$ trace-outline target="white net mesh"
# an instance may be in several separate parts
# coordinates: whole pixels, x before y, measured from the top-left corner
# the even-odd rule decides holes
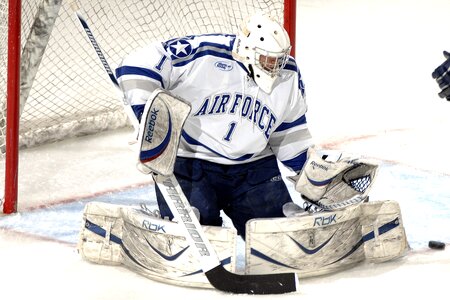
[[[75,17],[70,1],[63,1],[49,41],[22,113],[20,121],[20,146],[28,146],[58,140],[73,136],[126,126],[128,122],[115,93],[101,64]],[[184,35],[216,32],[235,33],[241,19],[258,10],[269,12],[283,22],[283,1],[243,0],[210,0],[144,1],[140,0],[90,1],[78,1],[82,13],[86,18],[112,69],[116,68],[125,54],[156,39],[167,39]],[[1,59],[0,64],[0,96],[1,110],[0,114],[1,148],[4,149],[6,84],[7,36],[7,0],[0,0]],[[41,0],[22,0],[22,48],[25,44]]]

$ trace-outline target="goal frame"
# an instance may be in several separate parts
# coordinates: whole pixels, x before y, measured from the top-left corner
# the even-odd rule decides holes
[[[7,81],[7,92],[6,101],[7,105],[6,124],[6,131],[5,176],[4,185],[3,214],[9,214],[17,212],[18,194],[19,166],[19,138],[20,102],[21,67],[21,22],[22,0],[8,0],[8,22]],[[284,0],[284,26],[288,33],[292,44],[291,55],[295,57],[296,25],[296,0]]]
[[[7,97],[6,142],[4,196],[3,213],[8,214],[17,212],[18,180],[19,150],[19,142],[20,96],[20,89],[21,35],[21,0],[9,0],[8,15],[8,36],[7,85]]]

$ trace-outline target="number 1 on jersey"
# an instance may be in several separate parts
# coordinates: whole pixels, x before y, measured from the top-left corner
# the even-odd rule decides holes
[[[229,126],[229,128],[226,134],[223,139],[228,142],[232,141],[231,140],[232,135],[236,127],[237,123],[235,122],[231,122]]]

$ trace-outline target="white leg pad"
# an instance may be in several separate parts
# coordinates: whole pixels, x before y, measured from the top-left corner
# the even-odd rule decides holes
[[[378,263],[398,258],[403,256],[408,252],[409,248],[400,210],[399,204],[394,201],[377,201],[365,203],[362,207],[362,213],[363,217],[361,218],[362,232],[364,243],[365,254],[368,261]]]
[[[143,275],[156,280],[184,286],[211,287],[207,279],[202,272],[200,263],[196,258],[195,252],[191,250],[178,224],[165,220],[148,216],[136,210],[129,209],[121,211],[124,222],[123,238],[124,264],[129,268]],[[213,226],[202,226],[205,232],[225,268],[233,273],[235,269],[236,246],[236,230]]]
[[[299,277],[308,277],[321,275],[349,268],[366,259],[372,262],[381,262],[401,257],[408,250],[406,237],[402,223],[399,204],[393,201],[381,201],[366,203],[331,212],[321,212],[312,214],[282,218],[264,219],[255,219],[248,221],[246,229],[246,274],[260,274],[272,272],[297,272]]]
[[[251,220],[247,223],[246,242],[246,274],[259,274],[271,272],[289,272],[296,271],[300,277],[307,277],[325,274],[346,268],[364,259],[364,247],[355,247],[361,238],[360,227],[360,217],[361,211],[359,206],[354,206],[346,209],[334,212],[318,213],[310,215],[286,218],[258,219]]]
[[[116,265],[121,264],[134,271],[151,279],[182,286],[206,287],[211,288],[210,284],[203,272],[200,264],[185,238],[182,230],[177,223],[159,218],[132,207],[93,202],[86,205],[83,217],[83,224],[78,245],[79,251],[83,258],[89,261],[102,264]],[[205,232],[225,268],[231,272],[235,272],[236,260],[236,229],[211,226],[202,226]]]
[[[82,226],[77,247],[79,252],[84,259],[92,262],[101,264],[118,265],[122,263],[122,249],[121,245],[123,221],[121,218],[121,206],[97,202],[91,202],[84,207]]]

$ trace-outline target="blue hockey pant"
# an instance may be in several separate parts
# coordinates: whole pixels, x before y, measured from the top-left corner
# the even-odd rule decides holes
[[[248,220],[256,218],[283,217],[282,208],[283,204],[293,201],[283,180],[275,157],[271,156],[253,162],[236,165],[223,165],[197,159],[178,157],[175,164],[174,173],[190,204],[198,209],[200,213],[200,224],[205,225],[222,226],[221,210],[231,219],[238,233],[245,239],[245,225]],[[157,200],[162,217],[168,216],[172,220],[172,214],[158,187],[156,186]]]

